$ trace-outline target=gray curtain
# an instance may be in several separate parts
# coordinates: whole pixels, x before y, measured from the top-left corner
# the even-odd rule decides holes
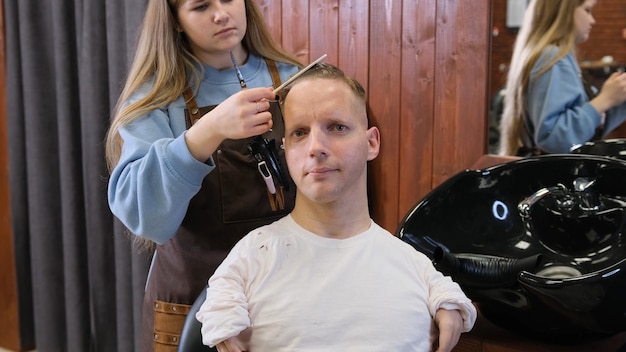
[[[110,213],[106,197],[107,175],[104,154],[104,141],[112,109],[120,92],[134,48],[147,0],[4,0],[7,71],[7,99],[9,143],[9,171],[21,325],[24,338],[34,340],[38,352],[59,351],[138,351],[141,302],[149,260],[148,255],[136,252],[122,227]]]

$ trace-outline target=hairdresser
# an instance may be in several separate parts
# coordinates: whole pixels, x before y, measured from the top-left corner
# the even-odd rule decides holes
[[[284,129],[273,88],[298,71],[300,63],[274,43],[258,8],[253,0],[212,1],[180,0],[149,0],[135,56],[117,106],[107,138],[107,161],[111,171],[108,194],[110,208],[140,243],[156,247],[146,285],[143,310],[142,351],[176,351],[181,329],[190,306],[234,244],[249,231],[290,213],[294,203],[295,188],[284,167],[284,154],[279,145]]]
[[[597,0],[532,0],[526,12],[515,45],[505,90],[504,109],[500,126],[499,154],[524,156],[551,153],[568,153],[575,146],[593,140],[601,139],[621,124],[626,118],[626,74],[619,72],[612,74],[605,82],[599,92],[584,82],[575,54],[576,45],[587,40],[595,20],[591,12]]]

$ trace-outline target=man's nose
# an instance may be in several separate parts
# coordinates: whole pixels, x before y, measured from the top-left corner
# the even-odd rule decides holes
[[[309,148],[309,154],[312,156],[318,156],[322,154],[326,155],[327,147],[327,138],[326,134],[319,130],[312,130],[309,134],[308,146]]]

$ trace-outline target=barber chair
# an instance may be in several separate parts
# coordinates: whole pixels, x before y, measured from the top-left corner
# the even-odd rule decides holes
[[[202,343],[201,328],[201,323],[197,320],[195,316],[203,302],[206,300],[206,289],[203,289],[194,302],[186,318],[182,331],[177,351],[180,352],[217,352],[217,348],[210,348]]]

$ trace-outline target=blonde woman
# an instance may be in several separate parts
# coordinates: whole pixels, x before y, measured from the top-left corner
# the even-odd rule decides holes
[[[235,243],[249,231],[288,214],[294,205],[295,189],[287,173],[282,168],[284,156],[279,146],[284,130],[272,89],[297,71],[300,65],[296,59],[279,48],[272,40],[254,0],[149,0],[143,23],[137,50],[107,138],[107,159],[111,172],[108,193],[110,209],[137,238],[157,245],[146,286],[144,305],[143,351],[175,351],[188,307],[206,285],[208,279]]]
[[[576,45],[587,40],[592,27],[596,23],[591,11],[597,0],[532,0],[527,9],[515,44],[505,91],[504,111],[500,125],[500,139],[499,154],[524,156],[547,153],[568,153],[572,147],[602,137],[621,124],[626,118],[626,75],[616,72],[607,79],[599,93],[585,84],[575,54]]]

